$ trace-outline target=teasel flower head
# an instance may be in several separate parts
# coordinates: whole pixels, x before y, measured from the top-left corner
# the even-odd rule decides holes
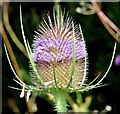
[[[47,18],[48,19],[43,19],[43,20],[35,33],[35,34],[32,46],[33,50],[32,51],[32,58],[39,75],[46,85],[50,88],[57,88],[55,87],[62,88],[77,89],[84,85],[85,83],[86,78],[87,62],[87,53],[85,43],[81,29],[80,25],[75,24],[75,23],[72,18],[68,16],[68,12],[65,16],[65,12],[59,11],[61,12],[56,13],[54,9],[53,11],[53,15],[52,19],[48,13]],[[34,71],[32,71],[33,81],[35,85],[39,85],[40,83],[38,79],[36,77]]]

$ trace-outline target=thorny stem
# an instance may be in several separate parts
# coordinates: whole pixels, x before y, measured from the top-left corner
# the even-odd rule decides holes
[[[55,97],[54,101],[55,105],[55,110],[58,112],[67,112],[67,108],[65,107],[67,107],[66,98],[66,94],[67,92],[63,90],[57,89],[53,92],[54,97]]]
[[[101,10],[96,2],[96,0],[91,0],[91,2],[93,5],[99,18],[107,30],[108,30],[109,33],[120,43],[120,38],[119,39],[120,29]],[[118,33],[118,36],[117,36]],[[113,31],[113,30],[115,30]],[[116,31],[114,32],[114,31]],[[115,33],[116,32],[116,33]]]

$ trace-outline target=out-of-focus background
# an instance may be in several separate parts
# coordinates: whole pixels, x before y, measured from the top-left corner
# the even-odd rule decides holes
[[[77,2],[70,3],[66,2],[68,3],[60,3],[61,7],[67,11],[69,12],[69,14],[76,22],[81,24],[82,29],[84,37],[86,42],[89,59],[89,63],[88,78],[87,83],[91,82],[100,72],[101,74],[100,79],[106,71],[109,65],[112,55],[115,39],[110,35],[101,22],[96,14],[90,15],[84,15],[76,12],[75,8],[79,7],[79,3]],[[45,18],[48,12],[48,10],[52,16],[52,14],[54,3],[50,3],[46,2],[46,3],[39,2],[39,3],[9,3],[8,11],[9,15],[9,21],[12,28],[14,32],[21,42],[23,43],[23,42],[20,25],[20,4],[22,9],[23,22],[25,34],[31,45],[33,38],[34,32],[37,28],[42,19]],[[107,86],[87,91],[89,92],[83,92],[83,100],[86,96],[90,95],[94,97],[93,98],[90,106],[89,109],[93,111],[94,110],[102,111],[105,107],[106,105],[110,105],[112,107],[112,111],[108,113],[113,114],[118,114],[120,111],[119,106],[120,108],[120,66],[116,66],[113,62],[112,68],[103,82],[103,84],[108,84]],[[15,109],[15,107],[19,109],[21,113],[25,113],[26,111],[26,103],[24,98],[20,98],[20,95],[21,91],[15,90],[8,87],[9,86],[11,86],[21,88],[17,83],[13,81],[14,75],[8,63],[5,52],[3,47],[2,54],[2,89],[2,95],[3,93],[2,102],[2,110],[3,114],[14,114],[13,110],[13,106]],[[119,28],[120,26],[120,2],[114,2],[110,3],[104,2],[105,3],[101,3],[102,10]],[[6,32],[19,65],[25,79],[29,81],[29,62],[28,60],[21,52],[13,42],[10,37],[8,33]],[[50,103],[50,102],[46,100],[44,96],[42,97],[37,97],[36,101],[37,103],[38,110],[36,113],[44,112],[45,114],[50,112],[54,114],[54,108]],[[118,43],[116,51],[116,55],[120,54],[120,44]],[[70,95],[74,98],[74,93]]]

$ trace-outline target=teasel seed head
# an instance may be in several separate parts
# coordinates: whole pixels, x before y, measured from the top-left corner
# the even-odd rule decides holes
[[[49,88],[55,88],[57,87],[62,88],[66,88],[68,84],[70,81],[72,69],[74,53],[73,54],[74,41],[75,39],[75,57],[74,72],[69,88],[72,89],[77,89],[84,85],[84,84],[86,77],[87,63],[88,65],[87,58],[87,53],[85,43],[81,29],[80,25],[75,24],[75,23],[72,18],[68,16],[68,12],[65,16],[65,12],[59,12],[59,18],[55,11],[54,9],[53,12],[53,17],[52,19],[48,13],[47,18],[47,20],[43,19],[43,23],[42,21],[37,31],[35,31],[35,34],[32,47],[33,49],[32,55],[33,61],[38,72],[42,79]],[[33,76],[33,80],[34,84],[39,85],[39,81],[36,77],[33,70],[32,74]]]

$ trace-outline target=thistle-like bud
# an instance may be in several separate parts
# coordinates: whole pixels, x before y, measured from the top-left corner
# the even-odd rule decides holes
[[[47,85],[51,88],[52,86],[52,88],[56,87],[63,88],[67,87],[69,83],[69,88],[73,89],[77,89],[84,84],[85,79],[86,75],[86,71],[87,63],[86,58],[87,60],[87,54],[86,50],[85,43],[80,26],[81,25],[74,24],[73,19],[64,14],[66,13],[59,12],[59,16],[53,10],[53,18],[52,18],[48,15],[46,20],[44,19],[41,23],[35,36],[33,43],[33,51],[32,53],[33,61],[40,76],[45,83]],[[37,78],[33,75],[33,81],[35,84],[39,84],[39,82]],[[73,68],[73,58],[75,59],[75,63]],[[75,51],[74,49],[75,46]],[[74,56],[75,53],[75,58]]]

